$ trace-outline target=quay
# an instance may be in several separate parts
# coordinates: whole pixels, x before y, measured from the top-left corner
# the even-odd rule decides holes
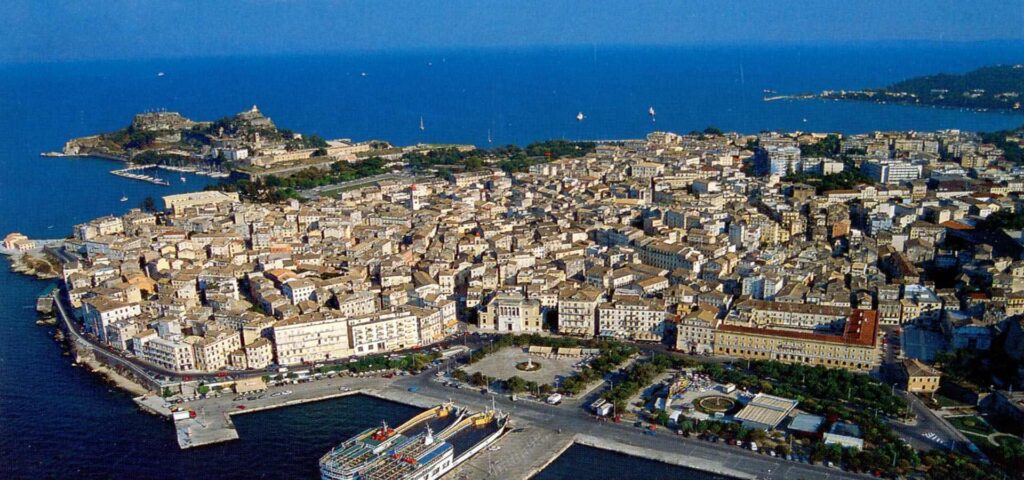
[[[163,398],[153,395],[137,397],[135,401],[141,410],[171,418],[170,407],[178,407],[195,412],[195,417],[173,422],[180,448],[185,449],[217,444],[240,438],[231,419],[236,415],[356,395],[364,395],[425,409],[450,401],[461,407],[479,411],[494,406],[511,415],[511,431],[495,442],[496,447],[485,449],[445,475],[448,479],[528,479],[540,472],[573,445],[577,444],[741,479],[762,478],[869,478],[863,475],[817,465],[798,463],[729,446],[678,436],[663,429],[651,435],[625,421],[619,424],[594,420],[585,410],[586,398],[567,399],[559,407],[524,399],[513,402],[508,397],[481,393],[474,389],[445,387],[434,379],[434,370],[416,375],[390,378],[374,377],[339,377],[271,387],[260,398],[252,400],[238,399],[230,394],[178,404],[167,404]],[[272,396],[288,389],[292,394]],[[368,419],[368,425],[374,424],[374,419]]]

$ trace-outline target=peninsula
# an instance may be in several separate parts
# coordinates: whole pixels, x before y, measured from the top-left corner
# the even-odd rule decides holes
[[[792,96],[769,97],[765,100],[787,98],[802,99],[813,98],[831,100],[853,100],[912,105],[1019,112],[1024,98],[1024,65],[1015,64],[983,67],[963,74],[939,74],[916,77],[904,80],[885,87],[860,90],[826,90],[816,94],[807,94]]]

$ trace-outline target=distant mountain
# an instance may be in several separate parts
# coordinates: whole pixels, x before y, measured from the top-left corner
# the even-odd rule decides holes
[[[883,88],[854,91],[844,91],[830,90],[823,92],[816,97],[828,99],[861,100],[880,102],[927,105],[962,108],[1021,111],[1024,100],[1024,64],[983,67],[964,74],[939,74],[916,77],[904,80]]]

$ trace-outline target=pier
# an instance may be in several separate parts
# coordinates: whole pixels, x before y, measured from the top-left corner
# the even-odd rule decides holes
[[[171,184],[167,181],[157,177],[134,172],[144,170],[153,167],[146,165],[134,165],[125,168],[111,171],[110,173],[118,176],[135,180],[143,181],[158,185],[167,186]]]

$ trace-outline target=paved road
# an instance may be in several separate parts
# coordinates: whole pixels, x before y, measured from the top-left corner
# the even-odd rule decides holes
[[[644,434],[642,430],[631,425],[597,421],[584,409],[585,399],[569,399],[557,407],[527,400],[513,402],[506,396],[480,394],[478,390],[464,388],[456,389],[444,386],[433,379],[433,374],[429,372],[416,376],[404,377],[394,380],[394,388],[415,388],[417,396],[434,397],[438,402],[450,399],[461,405],[484,409],[493,401],[496,406],[512,414],[513,419],[552,430],[586,434],[640,447],[672,452],[709,461],[719,461],[729,468],[766,478],[804,478],[809,479],[832,478],[867,478],[860,475],[822,466],[803,464],[759,454],[724,444],[714,444],[693,438],[686,438],[661,430],[654,436]]]
[[[920,449],[953,449],[960,442],[964,442],[968,439],[945,420],[940,418],[919,399],[915,396],[901,392],[897,392],[907,400],[916,418],[916,425],[907,425],[896,422],[890,422],[893,428],[914,447]]]

